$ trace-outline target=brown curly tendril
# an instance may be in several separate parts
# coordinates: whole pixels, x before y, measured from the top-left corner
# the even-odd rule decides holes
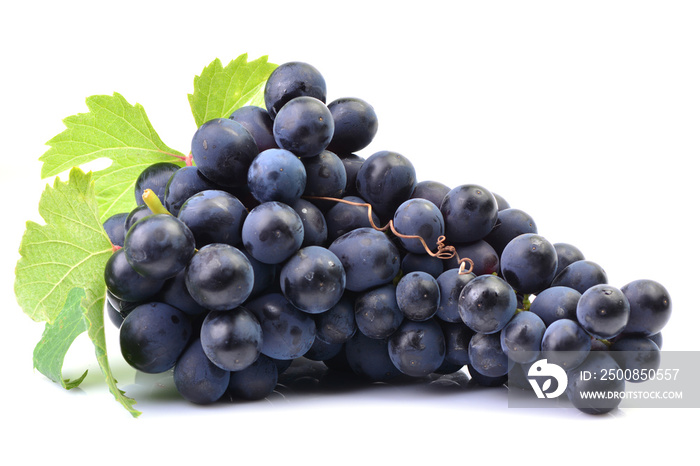
[[[436,243],[437,248],[434,253],[424,239],[418,235],[407,235],[397,231],[392,220],[383,226],[376,225],[372,217],[372,206],[368,203],[361,203],[338,198],[315,196],[304,196],[304,198],[309,199],[323,200],[342,203],[367,208],[369,223],[373,229],[383,232],[389,230],[397,237],[405,239],[414,239],[419,240],[426,251],[428,255],[442,260],[446,260],[456,258],[459,265],[459,275],[470,274],[474,268],[474,263],[472,259],[468,258],[460,258],[454,246],[445,244],[446,238],[444,235],[438,237]]]

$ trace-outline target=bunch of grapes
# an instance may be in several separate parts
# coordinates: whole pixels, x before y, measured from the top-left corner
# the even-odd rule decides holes
[[[374,108],[359,98],[340,98],[326,105],[326,82],[316,68],[301,62],[284,63],[271,74],[264,91],[265,107],[245,106],[226,118],[207,121],[194,133],[188,167],[161,162],[146,168],[135,182],[136,209],[110,218],[103,225],[116,249],[105,268],[108,313],[118,328],[122,355],[131,366],[148,374],[172,371],[176,388],[185,399],[203,405],[225,398],[262,399],[274,390],[281,375],[297,357],[323,362],[332,370],[341,370],[372,382],[466,371],[476,383],[489,386],[507,384],[509,374],[526,374],[532,363],[544,358],[573,373],[587,368],[653,365],[662,343],[660,331],[670,318],[671,300],[664,286],[650,280],[637,280],[618,289],[608,284],[605,271],[568,243],[553,244],[539,234],[533,218],[480,185],[466,184],[451,188],[437,181],[417,181],[413,164],[399,152],[379,151],[365,159],[354,154],[369,145],[378,130]],[[608,412],[620,401],[593,406],[577,394],[601,386],[599,380],[582,381],[574,375],[566,391],[573,405],[586,412]],[[617,351],[644,351],[645,358],[622,361],[609,355]]]

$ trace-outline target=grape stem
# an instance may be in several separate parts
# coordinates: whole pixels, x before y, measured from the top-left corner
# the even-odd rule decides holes
[[[151,189],[147,189],[142,193],[142,198],[150,210],[155,214],[165,214],[172,215],[163,205],[157,195]]]
[[[382,227],[376,225],[372,217],[372,206],[368,203],[360,203],[337,198],[317,196],[305,196],[305,198],[310,199],[324,200],[343,203],[350,205],[367,208],[369,223],[373,229],[383,232],[390,230],[395,235],[400,238],[407,239],[414,239],[419,240],[429,256],[444,260],[456,258],[459,265],[459,275],[472,273],[474,266],[474,262],[469,258],[459,258],[455,247],[450,245],[445,245],[446,237],[442,235],[438,237],[436,242],[437,248],[436,252],[433,252],[424,239],[418,235],[409,235],[403,234],[397,231],[392,220]]]

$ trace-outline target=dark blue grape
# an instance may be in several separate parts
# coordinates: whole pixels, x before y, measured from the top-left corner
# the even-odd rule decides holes
[[[345,355],[349,366],[356,375],[374,382],[386,382],[398,377],[401,373],[394,364],[389,356],[388,343],[387,339],[378,339],[370,338],[358,331],[345,345]]]
[[[126,316],[120,328],[119,337],[121,352],[127,363],[141,372],[150,373],[160,373],[171,369],[175,364],[187,345],[192,334],[192,326],[186,315],[177,309],[164,303],[150,303],[138,306]]]
[[[156,300],[170,305],[182,311],[190,316],[194,316],[203,315],[207,312],[206,308],[202,306],[193,299],[186,287],[186,273],[187,269],[185,268],[174,277],[167,280],[158,295]]]
[[[358,228],[338,238],[329,246],[329,250],[339,258],[346,272],[346,289],[358,292],[389,283],[395,278],[400,269],[400,258],[398,250],[385,234],[371,228]]]
[[[355,318],[358,329],[361,333],[368,337],[376,339],[382,339],[387,338],[400,326],[404,319],[404,315],[399,308],[396,298],[396,287],[392,284],[388,284],[367,291],[357,296],[355,303]]]
[[[195,241],[191,232],[183,222],[168,214],[160,214],[146,217],[137,222],[127,233],[124,248],[127,261],[139,274],[155,279],[162,280],[173,277],[187,265],[195,250]]]
[[[244,254],[252,266],[254,275],[254,283],[249,298],[257,296],[266,290],[270,290],[273,285],[279,283],[276,279],[278,266],[275,264],[266,264],[259,261],[252,256],[246,249],[239,250]]]
[[[128,262],[125,255],[125,251],[123,248],[116,251],[108,260],[105,267],[104,276],[106,285],[110,293],[120,300],[130,302],[142,302],[156,295],[164,285],[164,281],[152,278],[145,277],[136,272]]]
[[[537,228],[533,218],[528,214],[522,210],[511,208],[498,211],[498,219],[492,230],[484,239],[487,242],[493,247],[496,253],[500,255],[507,244],[513,239],[522,234],[531,233],[537,233]]]
[[[239,187],[247,185],[247,172],[253,160],[258,153],[257,145],[251,134],[238,122],[225,118],[221,118],[208,121],[198,128],[193,137],[191,147],[193,159],[198,170],[209,180],[221,186],[232,187]]]
[[[378,127],[378,119],[373,107],[365,101],[358,98],[347,97],[337,99],[329,103],[328,107],[333,117],[335,128],[334,134],[328,150],[343,154],[349,154],[367,147],[371,142],[376,134]]]
[[[444,270],[443,260],[431,255],[425,254],[406,253],[401,262],[401,270],[403,274],[406,274],[418,271],[427,273],[435,278],[437,278]]]
[[[561,286],[553,286],[540,292],[532,302],[530,307],[530,311],[538,315],[547,327],[553,322],[560,319],[564,319],[576,320],[576,310],[581,294],[572,288]]]
[[[501,346],[501,338],[499,333],[484,334],[482,333],[476,333],[471,339],[469,344],[468,351],[470,362],[470,374],[472,368],[482,375],[493,378],[504,376],[508,373],[513,364],[503,350]]]
[[[248,213],[246,209],[239,199],[225,191],[217,190],[207,190],[198,193],[189,198],[182,206],[179,212],[178,217],[191,231],[195,239],[196,248],[200,248],[213,243],[220,243],[238,246],[241,242],[241,232],[243,223]]]
[[[186,270],[186,286],[189,293],[196,302],[207,309],[223,311],[236,308],[246,300],[252,291],[254,283],[254,274],[252,266],[245,255],[235,247],[224,244],[210,244],[197,251]]]
[[[433,317],[437,311],[440,301],[440,288],[435,278],[424,272],[412,272],[403,276],[398,283],[396,287],[396,295],[397,303],[399,308],[407,319],[419,322],[427,320]]]
[[[277,385],[278,379],[278,370],[275,361],[265,355],[262,355],[252,364],[243,370],[231,372],[227,390],[227,394],[232,398],[240,398],[246,400],[258,400],[263,399],[272,393]]]
[[[343,191],[343,196],[358,196],[359,194],[356,187],[356,182],[357,174],[365,160],[365,158],[354,154],[337,154],[340,158],[344,166],[346,173],[346,185]]]
[[[453,244],[456,250],[457,256],[446,261],[446,268],[458,268],[459,266],[457,259],[469,258],[473,261],[472,273],[476,275],[488,275],[500,272],[500,259],[498,254],[491,245],[484,240],[478,240],[470,243],[459,243]]]
[[[157,196],[162,203],[164,200],[166,187],[172,175],[181,168],[174,163],[164,162],[160,162],[151,165],[144,169],[139,175],[135,183],[135,197],[137,205],[145,205],[142,195],[146,189],[151,189]]]
[[[639,336],[624,336],[615,340],[609,348],[610,354],[617,362],[622,370],[628,370],[633,374],[642,374],[659,369],[661,362],[661,354],[660,349],[656,343],[647,337]],[[640,383],[645,381],[644,376],[636,377],[632,376],[625,379],[629,382],[636,383]]]
[[[230,372],[220,368],[211,362],[203,351],[200,340],[196,338],[181,356],[174,368],[173,377],[176,389],[182,397],[193,403],[202,405],[211,404],[219,400],[226,392],[230,378]]]
[[[478,185],[469,184],[456,187],[447,193],[440,207],[445,223],[446,237],[452,242],[459,242],[463,243],[476,241],[484,238],[495,226],[498,216],[498,208],[495,198],[491,192]]]
[[[445,362],[456,366],[460,368],[470,363],[468,351],[470,340],[476,333],[462,322],[456,323],[442,321],[438,320],[440,324],[444,337],[446,350],[445,355]]]
[[[125,232],[129,233],[128,232],[135,223],[144,218],[153,215],[153,213],[148,206],[144,205],[140,205],[133,209],[127,216],[125,220]]]
[[[492,334],[499,331],[510,321],[517,309],[517,300],[514,290],[502,278],[492,275],[483,275],[470,280],[462,289],[458,302],[458,310],[463,322],[476,332],[486,334]]]
[[[303,356],[311,347],[315,338],[315,323],[311,315],[293,307],[284,296],[278,293],[268,293],[246,303],[246,308],[253,313],[260,323],[263,331],[263,345],[261,353],[275,359],[288,360]]]
[[[566,392],[568,398],[577,409],[588,414],[605,414],[617,408],[623,398],[619,394],[625,391],[625,382],[623,378],[607,377],[584,377],[583,374],[602,374],[606,372],[614,372],[619,370],[619,366],[609,353],[597,351],[589,354],[585,360],[576,368],[568,373],[568,384]],[[591,396],[594,392],[603,396]]]
[[[669,321],[672,310],[672,304],[670,296],[666,288],[658,282],[647,279],[639,279],[622,286],[621,290],[628,300],[630,307],[630,311],[629,320],[624,330],[625,333],[640,334],[646,336],[651,336],[658,333]]]
[[[567,370],[577,367],[587,356],[591,348],[591,338],[577,322],[567,319],[559,319],[547,327],[543,336],[541,347],[542,356],[547,359],[549,363],[556,364]]]
[[[304,191],[307,181],[307,175],[304,165],[297,156],[288,150],[280,149],[268,149],[255,157],[248,171],[247,178],[248,187],[255,198],[260,202],[278,201],[289,204],[300,198]]]
[[[444,198],[451,189],[442,183],[435,181],[422,181],[417,183],[413,192],[410,198],[415,199],[420,198],[425,199],[433,203],[439,209]]]
[[[321,340],[327,343],[337,344],[341,344],[346,342],[356,333],[357,327],[355,320],[354,299],[345,294],[337,304],[327,311],[314,316],[316,324],[316,339]]]
[[[556,251],[551,243],[539,234],[527,233],[516,237],[507,244],[501,255],[501,267],[502,275],[509,284],[517,291],[524,294],[538,293],[551,285],[556,272],[557,262]]]
[[[369,218],[368,207],[349,204],[338,202],[325,213],[325,217],[328,230],[328,241],[332,242],[344,234],[363,227],[372,228]],[[359,197],[353,196],[347,196],[342,199],[350,202],[363,204],[367,202]],[[372,211],[372,221],[378,226],[380,221],[376,214]]]
[[[286,103],[278,112],[273,122],[273,134],[279,147],[292,152],[299,157],[312,157],[321,153],[329,144],[333,135],[334,125],[332,115],[323,102],[313,97],[301,96],[293,99]]]
[[[445,356],[445,339],[439,324],[433,319],[420,322],[404,321],[401,325],[389,338],[388,347],[390,359],[401,372],[412,377],[421,377],[426,376],[438,369],[443,363]]]
[[[255,106],[245,106],[239,108],[232,113],[229,118],[241,124],[253,137],[260,152],[277,147],[272,131],[273,121],[266,109]]]
[[[507,200],[502,196],[496,193],[492,192],[492,193],[496,199],[499,211],[507,209],[511,207]]]
[[[410,198],[416,185],[416,175],[415,168],[409,160],[399,153],[388,151],[381,151],[373,154],[365,160],[357,174],[356,181],[357,190],[361,197],[373,206],[378,216],[384,223],[393,217],[394,212],[402,203]]]
[[[538,359],[542,340],[546,327],[541,318],[532,312],[520,312],[514,316],[508,324],[501,330],[501,345],[504,352],[512,361],[523,364],[533,362]]]
[[[287,62],[277,67],[271,74],[266,82],[264,93],[264,97],[265,105],[270,116],[274,119],[278,112],[289,100],[301,96],[309,96],[317,99],[325,103],[326,99],[326,84],[324,79],[320,72],[314,67],[306,63],[300,62]]]
[[[118,328],[120,327],[124,319],[124,316],[110,303],[109,299],[105,299],[104,306],[104,312],[115,327]]]
[[[333,197],[338,198],[342,196],[347,182],[347,176],[344,165],[339,157],[334,153],[324,149],[320,154],[303,159],[303,164],[306,170],[307,178],[306,186],[304,192],[305,196]]]
[[[592,261],[586,260],[580,260],[570,264],[558,273],[552,282],[550,286],[563,286],[575,289],[578,293],[583,293],[589,288],[595,285],[602,284],[607,284],[608,281],[606,273],[600,265]]]
[[[340,343],[328,343],[316,338],[312,346],[304,355],[305,358],[314,361],[322,361],[329,360],[335,357],[344,349],[344,345]]]
[[[303,224],[298,214],[289,206],[279,202],[273,201],[264,203],[250,211],[243,225],[242,232],[243,243],[248,252],[258,261],[268,264],[278,264],[289,258],[301,247],[304,237],[304,231]]]
[[[112,245],[123,247],[126,233],[125,222],[129,214],[127,213],[120,213],[111,216],[103,222],[103,227]]]
[[[301,247],[311,246],[324,246],[328,239],[328,227],[324,216],[320,209],[310,202],[304,199],[298,199],[290,205],[299,216],[302,222],[304,230],[304,237]]]
[[[346,275],[342,264],[335,254],[321,246],[309,246],[299,250],[285,263],[280,272],[280,286],[283,294],[291,304],[303,311],[313,314],[317,314],[331,309],[342,297],[345,289]]]
[[[579,300],[576,313],[578,322],[592,336],[599,339],[610,339],[620,334],[627,324],[630,313],[630,304],[622,291],[610,285],[603,284],[593,286],[584,292]]]
[[[195,166],[190,166],[181,168],[172,175],[166,186],[163,203],[167,210],[174,215],[177,216],[182,205],[188,199],[195,194],[207,190],[217,189],[217,185],[203,177]]]
[[[417,198],[419,199],[410,199],[404,202],[396,209],[393,220],[394,226],[397,231],[403,235],[417,236],[421,237],[429,249],[433,252],[437,250],[437,241],[445,232],[445,225],[443,217],[438,207],[428,200]],[[419,239],[398,237],[401,244],[410,252],[421,254],[425,254],[427,252],[422,242]]]
[[[447,270],[437,277],[437,282],[440,289],[440,302],[436,314],[437,317],[444,321],[454,323],[463,323],[462,319],[459,313],[458,305],[460,295],[465,285],[470,281],[477,277],[473,274],[460,274],[457,268]]]
[[[201,326],[200,336],[202,348],[209,359],[220,368],[230,371],[239,371],[251,365],[258,357],[262,349],[262,343],[263,334],[260,324],[252,313],[243,307],[238,307],[234,309],[223,311],[212,311],[207,314]]]

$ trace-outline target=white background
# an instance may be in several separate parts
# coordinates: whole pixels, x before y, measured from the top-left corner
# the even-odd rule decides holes
[[[101,379],[89,342],[81,336],[66,363],[66,375],[75,377],[87,366],[91,371],[82,387],[68,393],[32,370],[32,351],[44,328],[23,315],[13,296],[14,267],[25,220],[39,220],[36,207],[43,185],[38,158],[47,148],[44,143],[63,130],[62,118],[84,111],[86,96],[121,92],[130,103],[142,103],[155,129],[168,145],[185,153],[195,128],[187,99],[195,76],[217,56],[225,63],[246,51],[251,59],[267,54],[274,63],[296,60],[312,63],[326,76],[329,101],[342,96],[359,96],[373,105],[380,119],[379,134],[361,156],[380,150],[396,150],[413,161],[420,180],[438,180],[450,186],[474,182],[504,196],[512,206],[529,212],[550,242],[571,242],[606,269],[611,284],[619,286],[638,278],[652,278],[666,285],[675,303],[672,320],[664,331],[665,350],[699,350],[698,333],[697,159],[700,154],[700,9],[697,1],[655,1],[341,2],[208,1],[186,2],[10,2],[0,13],[0,126],[4,167],[0,171],[3,200],[1,387],[2,460],[20,453],[24,463],[63,458],[96,464],[135,464],[150,458],[205,461],[217,457],[239,465],[252,461],[297,464],[338,464],[361,458],[375,463],[432,461],[477,464],[479,460],[541,464],[557,458],[576,463],[646,460],[676,461],[694,449],[698,410],[634,409],[595,418],[567,410],[509,410],[505,391],[433,391],[410,387],[397,390],[305,395],[250,404],[197,407],[163,393],[151,379],[135,393],[134,371],[125,364],[114,344],[116,331],[107,323],[111,362],[121,386],[138,398],[143,415],[136,421],[112,399]]]

